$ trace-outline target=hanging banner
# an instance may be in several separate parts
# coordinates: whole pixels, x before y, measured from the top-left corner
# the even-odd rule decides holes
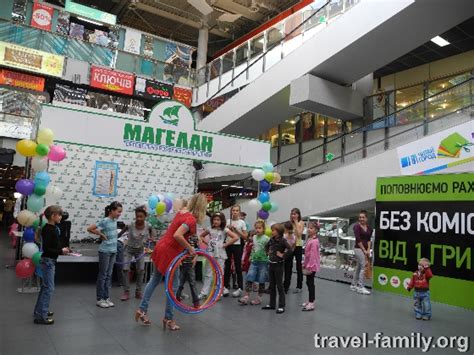
[[[161,100],[165,99],[170,100],[173,96],[173,85],[156,81],[150,80],[143,78],[137,77],[135,85],[135,95],[146,99],[155,100]]]
[[[124,47],[124,51],[136,54],[140,54],[141,40],[142,33],[139,31],[133,29],[127,28],[125,34]]]
[[[133,95],[134,85],[134,75],[130,73],[116,71],[95,66],[91,66],[90,85],[92,87],[115,92],[128,95]]]
[[[94,172],[93,191],[93,195],[101,197],[113,197],[117,195],[117,187],[118,173],[119,167],[117,163],[111,162],[96,161]]]
[[[443,131],[415,141],[397,148],[401,173],[403,175],[420,175],[437,173],[469,172],[474,170],[474,122],[472,121],[444,130]]]
[[[377,178],[376,207],[376,233],[374,253],[374,289],[409,296],[406,287],[421,258],[428,258],[431,263],[431,269],[434,275],[430,282],[430,293],[433,300],[452,305],[474,309],[474,273],[472,269],[472,252],[474,248],[474,173],[450,174],[385,178]]]
[[[64,64],[64,57],[41,51],[32,49],[14,44],[0,41],[0,65],[11,67],[48,75],[52,76],[61,77],[63,72]]]
[[[66,85],[61,84],[57,84],[54,93],[54,99],[53,97],[54,102],[64,102],[72,104],[77,105],[85,106],[87,104],[86,100],[87,90],[82,88],[76,88]]]
[[[191,107],[192,99],[192,90],[178,87],[175,86],[173,90],[173,99],[177,101],[182,102],[187,108]]]
[[[31,22],[31,26],[37,28],[44,30],[51,31],[52,25],[52,21],[53,13],[54,9],[50,7],[40,3],[34,1]]]
[[[65,6],[65,10],[72,13],[81,16],[107,24],[112,25],[116,25],[116,15],[105,12],[68,0],[66,0]]]
[[[188,85],[189,69],[192,62],[192,48],[178,45],[174,43],[167,43],[165,50],[165,57],[164,80],[183,85]]]
[[[2,69],[0,72],[0,84],[18,87],[36,91],[43,91],[44,89],[45,80],[44,78],[16,72],[8,70]]]

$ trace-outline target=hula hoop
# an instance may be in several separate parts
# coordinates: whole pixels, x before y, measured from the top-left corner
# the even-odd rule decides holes
[[[171,263],[167,271],[165,280],[167,297],[174,307],[183,313],[190,314],[198,314],[211,307],[221,298],[223,291],[223,273],[222,269],[216,260],[208,253],[200,249],[196,249],[196,254],[207,259],[213,272],[213,283],[208,297],[203,304],[198,307],[189,306],[177,300],[173,287],[173,282],[176,269],[180,266],[182,261],[190,255],[185,251],[178,255]]]

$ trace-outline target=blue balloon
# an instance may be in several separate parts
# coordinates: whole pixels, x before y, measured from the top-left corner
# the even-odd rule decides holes
[[[160,201],[158,197],[154,195],[152,195],[151,197],[150,195],[148,202],[150,209],[154,210],[159,202]]]
[[[262,203],[264,203],[270,200],[270,194],[267,192],[261,192],[258,198],[258,200]]]
[[[30,242],[34,242],[35,236],[35,232],[33,228],[29,227],[30,228],[26,228],[23,233],[23,241],[26,243]]]
[[[44,171],[36,173],[34,180],[35,184],[46,186],[48,185],[51,179],[49,175],[46,171]]]
[[[263,164],[262,169],[265,173],[269,172],[273,172],[274,167],[272,163],[270,162],[268,162]]]
[[[265,180],[263,180],[259,182],[260,190],[263,192],[268,192],[270,190],[271,186],[271,184]]]
[[[38,278],[43,278],[43,272],[40,265],[38,265],[37,267],[36,265],[35,272],[36,276],[40,277]]]

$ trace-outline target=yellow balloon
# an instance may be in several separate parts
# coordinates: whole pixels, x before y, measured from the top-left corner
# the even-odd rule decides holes
[[[266,173],[265,174],[265,180],[270,183],[274,180],[274,173],[272,172],[268,172]]]
[[[273,174],[273,183],[279,183],[281,180],[281,175],[279,173],[275,172]]]
[[[18,141],[16,145],[16,151],[20,154],[26,157],[31,157],[36,156],[36,149],[37,145],[34,141],[30,140],[23,139],[23,140]]]
[[[272,235],[272,231],[270,227],[266,227],[265,231],[265,235],[267,235],[269,237],[273,236]]]
[[[48,146],[52,145],[54,140],[54,134],[52,130],[48,128],[43,128],[38,131],[37,138],[37,143],[40,144],[44,144]]]
[[[166,210],[166,204],[163,202],[159,202],[156,207],[156,212],[158,215],[162,215]]]

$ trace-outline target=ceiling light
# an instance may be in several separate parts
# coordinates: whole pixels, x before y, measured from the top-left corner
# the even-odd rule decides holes
[[[439,36],[437,36],[433,38],[432,37],[431,41],[441,47],[443,47],[450,44],[451,43]]]
[[[230,185],[224,184],[220,185],[223,187],[228,187]]]
[[[232,188],[236,188],[240,189],[244,188],[241,186],[233,185],[229,186]]]
[[[14,192],[14,194],[13,194],[15,199],[21,198],[22,196],[22,194],[18,192]]]
[[[289,123],[293,125],[296,123],[295,120],[290,120]]]

